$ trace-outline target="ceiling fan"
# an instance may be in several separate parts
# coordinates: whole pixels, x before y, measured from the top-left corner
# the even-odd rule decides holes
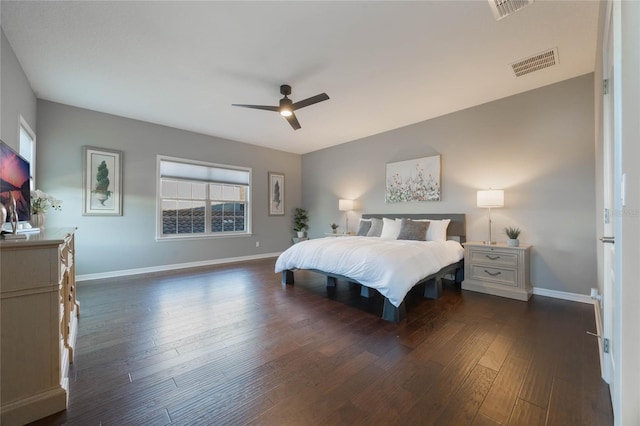
[[[294,130],[300,129],[301,127],[293,111],[330,99],[326,93],[322,93],[294,103],[288,97],[291,93],[291,86],[287,85],[280,85],[280,93],[285,96],[279,101],[279,106],[248,105],[246,104],[231,104],[234,106],[272,111],[278,112],[285,117]]]

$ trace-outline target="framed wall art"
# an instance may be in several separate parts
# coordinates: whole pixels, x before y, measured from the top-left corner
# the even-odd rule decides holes
[[[122,159],[123,155],[121,151],[84,146],[83,151],[83,215],[108,216],[121,216],[123,211],[122,172]]]
[[[440,201],[441,197],[440,174],[441,155],[434,156],[398,162],[390,163],[386,164],[386,188],[385,201],[388,203],[394,203],[420,201]]]
[[[285,215],[285,207],[284,174],[275,172],[268,172],[269,192],[269,215]]]

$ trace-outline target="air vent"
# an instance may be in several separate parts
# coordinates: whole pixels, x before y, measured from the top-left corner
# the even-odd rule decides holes
[[[519,10],[529,5],[533,4],[534,0],[489,0],[490,7],[496,20],[499,20],[514,13]]]
[[[511,64],[516,77],[518,77],[537,71],[559,64],[558,48],[554,48],[549,50],[539,53],[530,57]]]

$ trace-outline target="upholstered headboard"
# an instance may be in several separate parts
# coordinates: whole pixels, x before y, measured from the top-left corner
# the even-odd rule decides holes
[[[454,239],[462,243],[466,241],[466,231],[465,214],[410,214],[388,213],[382,214],[363,214],[362,219],[377,218],[385,218],[394,219],[398,218],[419,219],[428,219],[435,220],[450,219],[451,221],[447,229],[447,237],[450,239]]]

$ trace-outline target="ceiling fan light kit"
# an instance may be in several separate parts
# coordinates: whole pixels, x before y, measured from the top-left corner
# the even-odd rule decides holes
[[[292,101],[285,95],[280,101],[280,106],[279,110],[281,115],[285,117],[291,116],[293,114],[292,107]],[[282,88],[281,91],[282,93]]]
[[[285,96],[281,99],[278,106],[251,105],[245,104],[231,104],[233,106],[279,112],[284,117],[285,117],[294,130],[300,129],[301,127],[293,111],[330,99],[326,92],[294,103],[288,97],[291,93],[291,86],[285,84],[280,86],[280,93]]]

